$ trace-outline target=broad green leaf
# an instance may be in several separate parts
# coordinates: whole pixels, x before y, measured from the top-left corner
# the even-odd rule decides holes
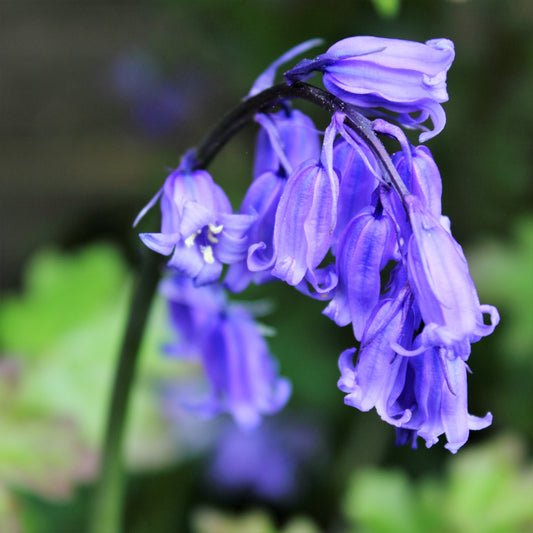
[[[95,455],[100,446],[116,362],[131,297],[131,277],[118,253],[108,245],[96,245],[73,254],[41,253],[30,264],[24,294],[11,297],[0,306],[0,317],[10,325],[2,324],[4,352],[11,356],[0,360],[0,397],[3,407],[0,417],[0,481],[38,492],[48,497],[56,495],[55,485],[63,486],[65,495],[73,483],[94,474]],[[175,458],[178,451],[168,425],[161,415],[157,390],[160,381],[172,379],[185,371],[184,365],[160,355],[160,348],[166,339],[166,320],[162,300],[156,299],[143,344],[128,420],[126,449],[130,464],[135,467],[160,466]],[[79,461],[88,461],[87,457],[92,457],[92,468],[83,472],[76,466]],[[27,334],[37,327],[35,335]]]
[[[30,262],[25,272],[24,293],[20,295],[4,296],[0,306],[0,346],[4,351],[16,353],[20,352],[27,356],[40,356],[45,348],[56,341],[58,336],[98,316],[102,309],[111,304],[119,293],[123,291],[129,276],[117,250],[109,245],[99,245],[78,251],[70,256],[53,249],[40,251]]]

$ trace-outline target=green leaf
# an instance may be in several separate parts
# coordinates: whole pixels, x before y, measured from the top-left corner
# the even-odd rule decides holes
[[[352,476],[343,506],[344,513],[353,526],[353,533],[431,532],[436,533],[510,533],[530,531],[533,523],[533,507],[530,502],[533,491],[533,465],[524,465],[524,452],[519,442],[507,436],[479,447],[473,447],[449,459],[449,469],[446,475],[437,479],[433,478],[411,481],[402,472],[373,469],[357,472]]]
[[[407,478],[402,472],[395,471],[364,470],[355,474],[350,483],[343,507],[345,515],[355,524],[363,527],[362,531],[368,531],[374,533],[414,533],[421,531],[416,513],[416,502],[413,490]]]
[[[469,533],[501,533],[527,530],[522,528],[527,524],[533,524],[533,508],[531,504],[533,491],[533,469],[531,465],[527,467],[523,466],[524,451],[517,440],[506,437],[469,451],[452,462],[449,476],[447,505],[449,520],[454,530]]]
[[[101,244],[81,251],[70,257],[56,250],[50,249],[39,252],[29,263],[24,279],[25,294],[4,297],[0,307],[0,345],[5,352],[20,353],[25,355],[38,356],[62,334],[97,316],[103,307],[112,304],[117,294],[124,290],[129,276],[117,250],[108,245]]]
[[[372,0],[374,7],[380,16],[384,18],[393,18],[397,16],[399,12],[401,4],[401,0]]]
[[[513,238],[504,242],[492,240],[469,251],[468,255],[472,276],[477,286],[482,303],[489,302],[499,308],[502,319],[495,335],[505,348],[506,356],[529,363],[533,360],[530,356],[533,339],[533,273],[533,217],[519,219],[514,227]]]
[[[25,291],[21,296],[13,296],[0,305],[4,350],[10,357],[0,358],[0,397],[3,406],[0,416],[0,483],[9,483],[49,497],[68,493],[74,483],[94,474],[95,456],[101,442],[116,360],[122,337],[130,300],[130,275],[116,250],[108,245],[96,245],[73,254],[42,252],[30,263]],[[152,467],[165,465],[179,453],[169,427],[160,411],[157,385],[163,379],[167,380],[186,372],[186,366],[160,354],[160,348],[166,337],[166,319],[163,301],[156,298],[141,351],[135,386],[133,391],[126,443],[126,454],[130,465],[136,467]],[[80,462],[88,467],[84,470],[77,466]]]
[[[274,526],[273,521],[264,511],[251,511],[241,515],[231,515],[209,508],[203,508],[196,511],[193,516],[193,533],[319,533],[319,530],[307,519],[300,517],[295,518],[288,523],[285,528],[279,529]]]

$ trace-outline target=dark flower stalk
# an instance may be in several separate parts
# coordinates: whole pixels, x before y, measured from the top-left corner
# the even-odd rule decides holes
[[[246,100],[225,116],[197,148],[195,152],[193,168],[198,169],[206,167],[226,143],[259,112],[263,112],[277,105],[286,100],[301,99],[308,101],[322,108],[332,115],[336,112],[341,112],[345,114],[345,124],[351,130],[367,145],[381,164],[387,183],[394,188],[401,197],[409,193],[395,168],[388,153],[374,131],[371,121],[366,118],[352,106],[330,93],[312,85],[302,82],[296,82],[289,86],[283,83],[274,86]]]

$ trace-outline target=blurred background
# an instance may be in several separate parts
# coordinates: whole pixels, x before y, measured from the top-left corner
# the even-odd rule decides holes
[[[447,127],[442,134],[428,142],[444,178],[443,210],[451,219],[455,236],[464,246],[482,302],[497,305],[503,318],[494,335],[473,346],[469,383],[470,413],[482,416],[489,410],[495,415],[492,427],[473,435],[457,456],[451,456],[441,444],[416,450],[394,447],[394,430],[372,413],[360,413],[346,406],[336,386],[338,353],[354,344],[349,328],[340,329],[319,313],[323,307],[284,287],[251,288],[243,298],[270,298],[274,312],[261,320],[278,331],[268,342],[295,391],[288,407],[251,435],[240,434],[228,419],[201,421],[180,410],[173,401],[172,386],[194,371],[159,354],[168,337],[164,306],[156,301],[143,351],[128,430],[127,449],[129,471],[125,521],[127,532],[263,533],[366,532],[533,532],[533,204],[533,2],[529,0],[335,0],[327,4],[313,0],[154,0],[150,1],[0,0],[0,210],[2,225],[0,272],[0,532],[83,532],[86,528],[113,363],[119,343],[140,246],[132,221],[188,147],[196,145],[221,116],[241,99],[267,65],[293,45],[313,37],[323,37],[327,45],[350,35],[373,35],[422,41],[443,36],[455,41],[456,59],[448,75]],[[254,129],[251,125],[228,145],[210,169],[237,208],[251,176]],[[155,215],[143,221],[143,228],[156,227]],[[324,126],[326,117],[312,111],[317,124]],[[238,463],[241,469],[226,469],[224,465]],[[265,463],[274,474],[265,479]]]

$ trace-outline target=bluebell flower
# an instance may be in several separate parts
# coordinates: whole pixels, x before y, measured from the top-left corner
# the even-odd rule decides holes
[[[225,492],[244,493],[248,496],[252,495],[259,499],[283,503],[295,498],[308,484],[300,482],[309,478],[309,474],[319,461],[324,439],[314,420],[313,426],[303,422],[301,416],[296,419],[277,417],[266,420],[258,427],[250,431],[244,431],[233,424],[226,425],[222,430],[208,464],[208,481]]]
[[[396,351],[392,345],[392,340],[400,341],[407,345],[411,340],[414,331],[419,321],[416,310],[412,305],[413,298],[408,286],[405,286],[395,298],[384,299],[376,306],[363,334],[356,366],[353,365],[353,358],[356,352],[355,348],[346,350],[341,355],[339,359],[339,366],[341,373],[338,385],[341,390],[346,393],[345,403],[366,412],[375,407],[379,414],[389,423],[397,423],[396,417],[391,415],[388,408],[389,398],[397,386],[397,376],[401,367],[402,357],[398,357]]]
[[[202,361],[210,389],[210,396],[203,408],[214,413],[229,412],[242,428],[252,428],[260,423],[262,415],[274,414],[284,407],[290,395],[291,387],[287,379],[278,377],[278,365],[269,352],[268,346],[251,314],[244,307],[233,304],[217,316],[217,320],[202,340]]]
[[[352,364],[356,349],[345,350],[338,359],[341,376],[338,386],[346,394],[345,403],[366,412],[374,407],[383,420],[397,428],[397,443],[406,444],[411,441],[415,447],[417,437],[423,437],[428,448],[436,443],[440,435],[445,434],[448,441],[446,448],[454,453],[467,441],[470,430],[482,429],[491,424],[492,417],[490,413],[481,418],[469,414],[467,404],[466,363],[461,359],[456,357],[444,348],[435,346],[418,353],[419,341],[413,341],[413,336],[420,323],[420,316],[407,284],[395,298],[385,299],[378,306],[364,334],[356,364]],[[413,346],[415,355],[407,356],[399,355],[391,339],[408,346]]]
[[[448,357],[445,349],[433,347],[418,355],[411,357],[399,357],[402,366],[397,375],[397,386],[394,394],[388,400],[388,409],[401,423],[396,422],[397,429],[402,434],[406,444],[410,439],[415,448],[417,437],[424,438],[427,448],[438,442],[440,435],[445,434],[448,442],[444,447],[454,453],[467,442],[470,430],[479,430],[488,427],[493,420],[490,412],[481,418],[469,414],[467,403],[467,365],[462,359]]]
[[[252,281],[257,284],[276,279],[270,274],[276,259],[273,241],[275,218],[278,205],[288,177],[297,167],[307,160],[315,160],[319,157],[320,151],[318,132],[309,117],[299,111],[287,108],[277,113],[256,115],[256,119],[261,125],[256,145],[254,174],[255,178],[248,190],[239,212],[254,216],[254,221],[246,234],[247,255],[240,261],[230,266],[225,279],[226,286],[233,292],[240,292]]]
[[[195,279],[198,285],[214,282],[220,277],[223,263],[233,263],[242,259],[246,253],[245,233],[253,220],[252,216],[232,214],[231,205],[222,189],[215,184],[211,176],[204,170],[188,171],[186,161],[168,176],[162,189],[141,212],[137,220],[161,197],[160,203],[162,216],[161,231],[157,233],[140,233],[140,238],[147,247],[163,255],[171,255],[167,264],[184,275]]]
[[[274,233],[274,247],[276,255],[276,261],[271,274],[294,286],[300,284],[306,277],[317,289],[318,285],[315,271],[327,254],[332,242],[332,237],[336,222],[339,181],[338,175],[332,165],[334,139],[344,118],[336,114],[326,130],[320,162],[311,160],[301,165],[289,178],[282,195],[276,215]]]
[[[288,379],[278,377],[276,362],[271,355],[260,329],[250,312],[242,305],[228,302],[219,286],[213,285],[197,288],[191,279],[175,276],[162,285],[163,294],[169,302],[173,326],[177,344],[166,351],[180,356],[194,354],[204,373],[207,389],[203,394],[188,394],[184,392],[182,401],[184,405],[209,417],[221,413],[229,413],[242,428],[253,428],[259,424],[263,415],[276,413],[285,405],[290,395],[291,387]]]
[[[254,429],[264,415],[276,412],[288,401],[290,382],[278,376],[277,365],[248,307],[229,302],[221,286],[204,286],[219,279],[224,264],[228,265],[224,282],[227,289],[237,293],[253,283],[281,280],[312,297],[331,300],[324,313],[342,327],[351,323],[359,347],[341,353],[339,388],[346,393],[345,403],[366,412],[374,407],[381,418],[397,429],[397,443],[415,443],[420,436],[431,447],[444,433],[453,454],[466,442],[470,431],[491,424],[491,414],[478,418],[468,413],[466,373],[471,344],[492,333],[500,318],[494,306],[481,305],[462,249],[452,236],[449,219],[442,215],[442,179],[429,149],[411,144],[401,127],[422,129],[421,142],[438,134],[445,125],[446,76],[454,57],[453,42],[439,38],[422,43],[374,37],[354,37],[340,41],[314,60],[303,60],[284,75],[288,84],[306,79],[316,71],[323,73],[323,83],[329,93],[301,84],[293,88],[283,87],[258,95],[273,84],[277,67],[316,42],[303,43],[274,62],[255,82],[244,106],[229,114],[230,121],[252,112],[259,124],[253,178],[238,214],[233,214],[228,199],[205,170],[197,170],[193,155],[186,155],[179,168],[169,175],[162,189],[141,212],[139,218],[160,199],[162,215],[161,232],[140,234],[146,246],[169,257],[168,267],[181,275],[164,284],[173,327],[179,334],[167,352],[196,361],[205,373],[205,395],[201,398],[189,396],[186,403],[205,414],[229,413],[241,428]],[[320,147],[319,133],[308,116],[292,108],[291,98],[301,96],[335,111]],[[259,482],[260,490],[273,492],[283,484],[282,472],[290,467],[278,457],[279,466]],[[219,146],[213,138],[230,123],[225,122],[198,148],[199,160],[208,161]],[[391,136],[402,148],[389,159],[375,134]],[[277,112],[265,111],[276,103]],[[431,119],[432,131],[423,124]]]
[[[397,237],[392,221],[379,204],[377,208],[369,208],[353,218],[346,227],[340,239],[337,251],[336,264],[338,280],[336,294],[324,311],[325,315],[329,317],[339,325],[344,326],[352,322],[354,333],[357,340],[361,339],[368,320],[379,300],[381,289],[381,280],[380,273],[389,261],[397,258]]]
[[[409,282],[415,295],[425,326],[421,334],[421,349],[425,347],[437,346],[449,348],[458,356],[466,360],[470,353],[470,344],[491,333],[500,320],[495,306],[481,305],[462,249],[449,232],[422,204],[417,197],[410,195],[404,199],[409,215],[412,232],[408,242],[407,263]],[[490,314],[490,324],[484,324],[483,314]]]
[[[316,161],[320,155],[320,147],[319,132],[310,118],[299,110],[292,109],[287,102],[284,109],[276,113],[257,114],[255,119],[261,126],[257,136],[254,165],[254,179],[266,172],[274,172],[279,175],[287,177],[304,162],[311,159]]]
[[[328,49],[326,53],[319,56],[314,60],[304,60],[285,74],[287,82],[306,79],[314,70],[324,72],[323,81],[326,89],[346,102],[364,108],[382,108],[399,114],[398,121],[409,127],[419,126],[429,118],[433,121],[434,130],[420,134],[420,140],[424,141],[438,134],[445,126],[445,114],[441,104],[448,100],[446,85],[446,74],[454,58],[454,47],[452,42],[447,39],[438,39],[428,40],[425,44],[411,41],[365,36],[358,36],[341,40]]]
[[[379,167],[374,155],[364,143],[356,146],[343,138],[339,138],[335,145],[333,153],[333,167],[337,170],[340,180],[338,204],[337,222],[334,232],[332,246],[332,253],[336,253],[337,241],[351,219],[357,215],[364,209],[371,205],[372,195],[378,185]]]
[[[160,287],[160,291],[164,296],[167,302],[168,312],[171,328],[176,334],[173,342],[165,347],[165,353],[184,359],[199,359],[201,355],[200,344],[197,340],[211,327],[215,316],[227,306],[227,295],[220,284],[212,284],[196,287],[189,277],[175,276],[162,280]]]

